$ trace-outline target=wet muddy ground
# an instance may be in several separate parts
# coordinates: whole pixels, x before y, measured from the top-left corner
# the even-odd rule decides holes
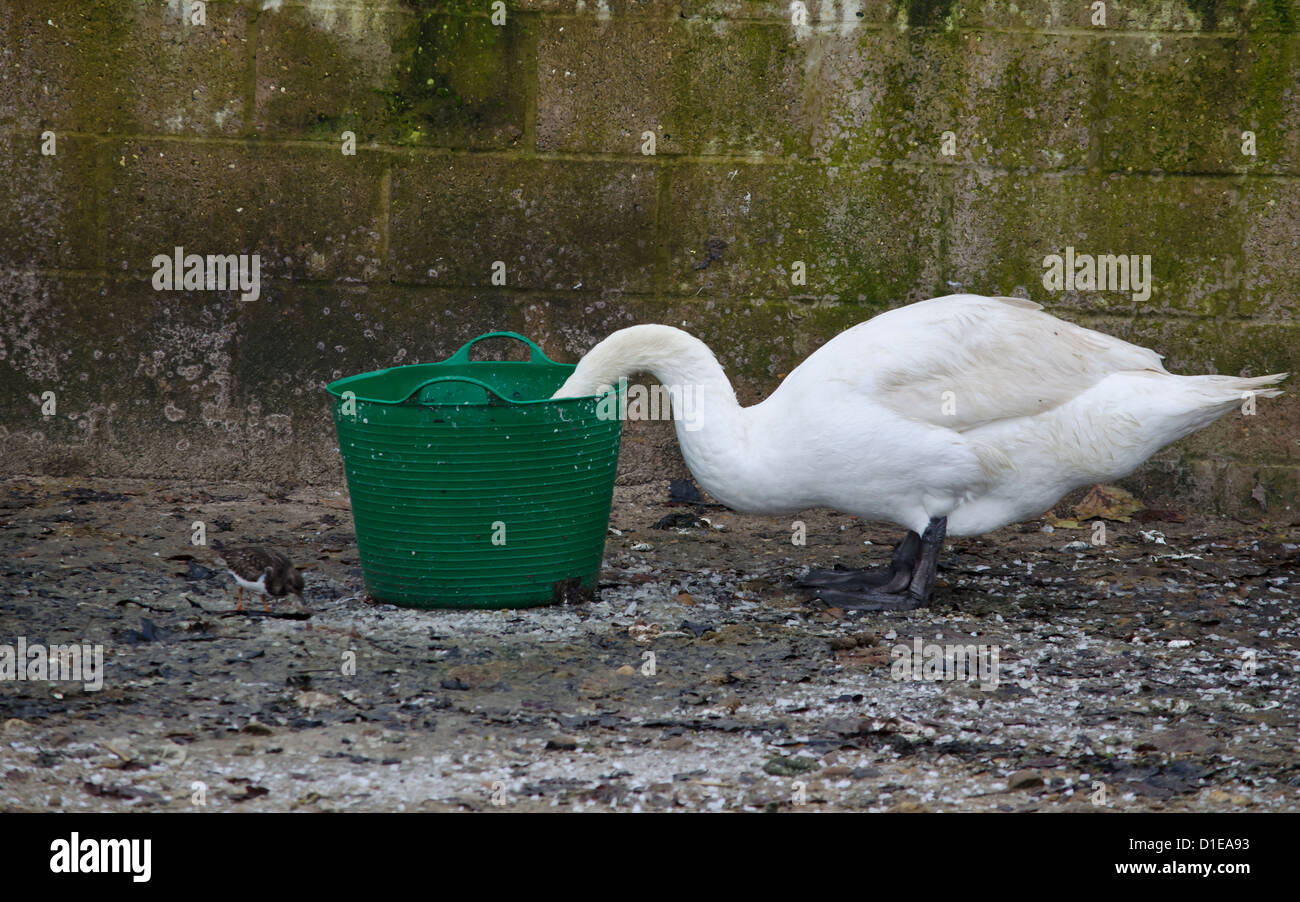
[[[806,545],[793,545],[791,521],[751,517],[668,504],[668,484],[618,489],[598,602],[504,612],[414,611],[367,601],[345,495],[306,489],[275,497],[245,486],[108,480],[10,479],[0,484],[0,642],[103,644],[104,687],[94,692],[70,683],[0,681],[0,810],[381,810],[1300,810],[1300,625],[1300,522],[1286,515],[1256,524],[1161,510],[1107,525],[1106,545],[1089,544],[1094,532],[1035,521],[979,538],[948,539],[935,606],[918,612],[855,615],[827,608],[792,583],[806,565],[882,563],[898,537],[894,529],[829,512],[808,513]],[[195,519],[207,523],[209,541],[276,546],[306,568],[306,600],[236,614],[232,581],[188,540]],[[923,643],[996,647],[998,665],[971,680],[920,666],[898,681],[892,648]],[[653,528],[668,515],[685,525]]]

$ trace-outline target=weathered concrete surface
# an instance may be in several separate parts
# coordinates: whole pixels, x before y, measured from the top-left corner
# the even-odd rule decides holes
[[[250,123],[247,90],[253,55],[248,42],[255,5],[217,1],[207,4],[207,26],[189,26],[179,2],[151,3],[111,0],[89,4],[68,0],[28,2],[14,2],[9,32],[10,55],[16,69],[4,83],[12,89],[18,126],[28,130],[50,128],[61,132],[217,135],[237,136],[246,132]]]
[[[791,43],[785,25],[752,22],[740,27],[725,21],[663,20],[547,19],[538,44],[538,149],[550,151],[579,151],[630,154],[641,152],[644,131],[654,132],[656,154],[758,154],[776,157],[807,153],[808,132],[804,107],[809,98],[800,69],[810,63],[805,49]]]
[[[0,483],[0,643],[102,644],[105,664],[101,691],[68,683],[0,682],[0,810],[193,810],[197,781],[207,810],[494,810],[549,810],[789,810],[802,781],[807,810],[1222,811],[1300,810],[1300,773],[1293,746],[1300,719],[1300,636],[1294,614],[1300,570],[1297,525],[1245,524],[1183,509],[1141,512],[1133,522],[1108,522],[1105,545],[1089,545],[1093,528],[1045,530],[1042,520],[946,545],[935,608],[904,614],[847,615],[809,600],[791,581],[807,565],[882,563],[896,532],[827,512],[806,517],[806,546],[792,545],[791,522],[704,510],[710,524],[655,529],[663,516],[695,517],[691,507],[669,507],[663,481],[617,492],[598,603],[500,612],[410,611],[366,602],[347,502],[330,488],[273,496],[237,484],[41,478]],[[192,521],[207,522],[209,541],[270,543],[306,570],[306,606],[279,602],[272,610],[305,620],[236,613],[227,576],[208,574],[212,551],[189,545]],[[998,647],[997,668],[974,680],[894,680],[894,647],[915,642]]]
[[[288,147],[268,156],[249,145],[133,140],[105,142],[103,149],[116,172],[103,200],[114,221],[105,244],[109,272],[151,277],[153,256],[141,256],[141,247],[153,247],[167,255],[178,245],[195,254],[260,253],[262,277],[353,282],[378,278],[386,218],[380,208],[383,156],[363,150],[344,168],[337,166],[337,152],[325,148]],[[255,181],[239,174],[256,171]]]
[[[834,162],[905,160],[923,165],[936,162],[1047,171],[1087,166],[1095,131],[1103,126],[1092,107],[1098,87],[1100,45],[1088,35],[975,32],[938,36],[916,31],[901,37],[892,30],[835,32],[815,39],[822,48],[811,90],[820,105],[813,123],[814,152]],[[951,132],[955,143],[950,156],[941,153],[942,135]]]
[[[614,328],[640,321],[685,324],[716,349],[746,401],[764,397],[800,359],[842,328],[897,304],[958,290],[1030,296],[1058,314],[1156,346],[1179,372],[1300,372],[1296,290],[1300,273],[1300,6],[1293,0],[1109,1],[1104,25],[1086,3],[911,0],[891,3],[809,2],[801,24],[776,0],[509,0],[505,24],[466,0],[212,0],[205,25],[193,25],[182,2],[22,0],[0,7],[0,466],[12,472],[261,479],[288,485],[342,482],[321,389],[332,378],[391,364],[439,359],[479,332],[512,327],[570,362]],[[1155,492],[1254,517],[1261,485],[1273,512],[1298,500],[1297,403],[1287,398],[1190,438],[1134,478]],[[179,245],[192,252],[261,255],[262,297],[242,305],[228,292],[156,292],[150,284],[152,259]],[[1080,253],[1151,254],[1154,286],[1146,301],[1118,291],[1048,291],[1042,286],[1043,257],[1072,246]],[[629,426],[621,479],[631,483],[682,467],[666,425]],[[58,415],[42,418],[38,400],[52,390]],[[506,263],[506,284],[491,283],[493,262]],[[643,153],[643,131],[655,132],[655,155]],[[357,153],[344,155],[344,131],[356,134]],[[58,151],[41,153],[51,131]]]
[[[1225,343],[1232,341],[1228,324],[1242,294],[1245,261],[1242,243],[1250,231],[1241,186],[1227,179],[1179,178],[1176,185],[1115,173],[1101,180],[1082,174],[1019,176],[986,172],[962,173],[956,177],[950,245],[950,274],[963,288],[1030,297],[1055,308],[1131,313],[1149,319],[1157,308],[1162,314],[1207,317],[1223,326]],[[1151,292],[1145,300],[1135,290],[1049,291],[1043,285],[1045,256],[1065,253],[1069,246],[1078,254],[1146,255],[1150,257]],[[1020,231],[998,228],[998,223],[1018,222]],[[1182,235],[1176,242],[1158,236]]]
[[[667,214],[675,225],[667,243],[668,290],[676,295],[717,298],[786,298],[835,304],[859,311],[859,320],[883,309],[880,299],[916,300],[952,292],[941,289],[942,236],[931,226],[944,216],[943,183],[931,173],[888,167],[824,167],[802,161],[786,165],[700,164],[674,167]],[[710,263],[707,243],[716,238],[728,243]],[[804,263],[804,282],[795,283],[796,263]]]
[[[504,263],[505,290],[532,289],[566,292],[584,289],[649,295],[654,289],[654,224],[658,174],[653,166],[591,161],[541,161],[525,168],[506,157],[438,155],[403,161],[393,166],[389,269],[395,281],[459,287],[492,287],[493,263]],[[599,205],[590,203],[593,193],[601,198]]]

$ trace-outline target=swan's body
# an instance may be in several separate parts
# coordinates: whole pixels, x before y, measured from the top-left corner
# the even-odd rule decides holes
[[[613,333],[585,356],[555,397],[586,396],[635,372],[649,372],[668,386],[695,386],[697,412],[690,429],[675,408],[677,433],[685,461],[699,484],[725,505],[741,512],[776,514],[826,506],[867,519],[889,521],[919,533],[943,517],[951,534],[978,534],[1043,513],[1072,488],[1125,477],[1158,450],[1238,407],[1248,391],[1267,398],[1280,393],[1268,387],[1286,377],[1177,376],[1166,372],[1157,353],[1053,317],[1031,301],[954,294],[892,310],[840,333],[800,364],[764,402],[743,409],[712,351],[688,333],[663,325],[635,326]]]

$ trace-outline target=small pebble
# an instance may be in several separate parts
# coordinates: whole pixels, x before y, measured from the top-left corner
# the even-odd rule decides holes
[[[1044,785],[1044,780],[1039,772],[1031,769],[1026,769],[1015,772],[1008,780],[1008,789],[1013,790],[1026,789],[1040,787]]]

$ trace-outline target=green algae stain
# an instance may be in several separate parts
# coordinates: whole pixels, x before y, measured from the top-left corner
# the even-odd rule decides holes
[[[1243,159],[1267,161],[1277,159],[1277,154],[1284,152],[1287,134],[1286,118],[1288,113],[1287,100],[1289,89],[1288,83],[1295,64],[1294,54],[1296,43],[1277,35],[1257,35],[1252,37],[1252,62],[1248,74],[1249,82],[1248,121],[1241,126],[1255,129],[1258,138],[1257,157]]]
[[[669,119],[677,134],[659,151],[708,153],[759,152],[785,156],[807,152],[807,137],[789,112],[797,98],[788,77],[805,51],[790,41],[784,26],[757,25],[719,30],[707,23],[687,22],[675,36],[677,50],[673,55],[672,84]]]
[[[906,16],[906,23],[909,28],[930,29],[942,29],[946,31],[955,31],[959,17],[959,5],[951,0],[906,0],[902,9]]]
[[[1294,29],[1295,11],[1293,0],[1184,0],[1186,7],[1196,18],[1198,29],[1203,32],[1221,31],[1242,31],[1248,29],[1289,31]]]
[[[1294,30],[1296,24],[1295,13],[1292,0],[1272,0],[1270,8],[1273,14],[1273,21],[1281,30]]]
[[[1214,31],[1218,22],[1219,12],[1219,0],[1186,0],[1188,6],[1199,18],[1201,31]]]
[[[34,9],[30,14],[37,27],[46,28],[45,22],[58,20],[64,52],[54,59],[55,69],[53,73],[60,96],[71,98],[75,105],[71,119],[84,124],[102,123],[107,131],[126,130],[133,123],[137,89],[122,74],[132,71],[132,62],[141,51],[141,33],[147,24],[142,18],[143,11],[127,0],[106,0],[99,3],[75,4],[55,4],[42,15]],[[42,122],[55,123],[42,117]],[[18,41],[16,33],[10,40]],[[59,6],[67,6],[65,13]]]
[[[276,21],[278,50],[282,59],[273,83],[283,90],[271,90],[263,101],[263,118],[275,128],[303,135],[312,140],[337,141],[344,130],[353,130],[362,141],[376,138],[375,114],[379,107],[377,93],[344,76],[351,64],[352,54],[348,44],[303,18],[286,18]]]
[[[530,33],[529,22],[516,15],[507,26],[496,26],[485,17],[456,17],[427,13],[415,17],[406,31],[394,42],[393,51],[396,61],[389,86],[383,93],[394,139],[400,142],[479,143],[493,135],[520,135],[523,128],[523,109],[527,96],[520,65]]]

